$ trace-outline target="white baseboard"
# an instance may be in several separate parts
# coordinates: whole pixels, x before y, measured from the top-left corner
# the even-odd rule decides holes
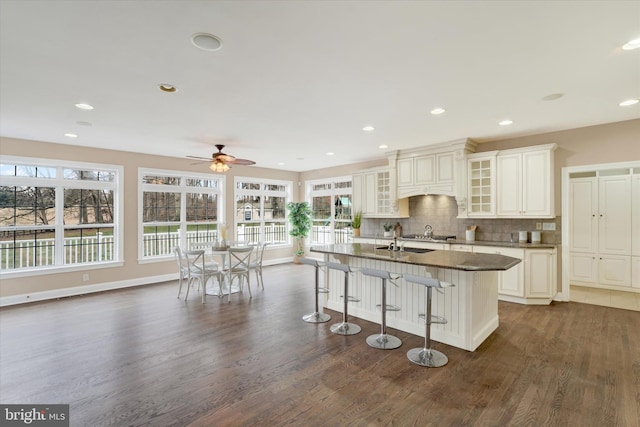
[[[113,282],[108,282],[92,285],[87,285],[67,288],[55,289],[27,294],[22,294],[3,297],[0,297],[0,307],[61,298],[104,291],[124,288],[152,284],[178,279],[178,273],[164,275],[152,276]],[[292,262],[292,258],[284,258],[265,261],[264,266],[288,263]]]
[[[55,289],[27,294],[23,294],[4,297],[0,297],[0,307],[60,298],[85,294],[117,289],[137,286],[151,284],[178,279],[178,273],[171,274],[139,278],[113,282],[99,283],[101,284],[80,286],[67,288]]]

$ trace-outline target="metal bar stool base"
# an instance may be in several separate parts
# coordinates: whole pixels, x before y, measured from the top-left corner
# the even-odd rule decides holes
[[[357,334],[361,332],[361,326],[348,322],[343,322],[341,323],[332,325],[330,328],[331,332],[336,334],[343,335],[353,335]]]
[[[421,366],[428,367],[441,367],[447,364],[448,360],[447,356],[440,352],[436,350],[432,349],[418,348],[414,348],[407,352],[407,357],[411,362]]]
[[[310,314],[305,315],[302,317],[303,321],[310,323],[321,323],[328,322],[331,318],[330,314],[315,312]]]
[[[374,348],[381,349],[385,350],[398,348],[402,345],[402,341],[398,338],[394,336],[386,334],[375,334],[367,337],[366,341],[368,345]]]

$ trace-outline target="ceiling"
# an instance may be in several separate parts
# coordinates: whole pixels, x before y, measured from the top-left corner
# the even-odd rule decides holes
[[[215,144],[226,144],[225,153],[257,161],[255,166],[295,171],[304,171],[381,158],[386,152],[467,138],[482,142],[640,118],[640,105],[619,107],[621,101],[640,98],[640,49],[623,50],[621,45],[640,37],[640,1],[232,1],[0,1],[0,136],[180,157],[212,155]],[[203,51],[192,44],[191,35],[201,32],[214,34],[223,41],[218,51]],[[179,90],[173,93],[160,92],[158,84],[171,84]],[[86,112],[73,105],[83,102],[96,107]],[[429,114],[435,106],[447,109],[443,115]],[[554,93],[564,95],[556,100],[543,100]],[[514,122],[507,127],[497,124],[506,118]],[[364,125],[376,127],[372,132],[363,132]],[[77,138],[64,137],[65,133],[78,134]]]

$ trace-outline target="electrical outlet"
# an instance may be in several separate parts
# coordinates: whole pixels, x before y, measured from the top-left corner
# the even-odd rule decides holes
[[[89,274],[83,274],[82,279],[85,282],[89,281]]]
[[[551,231],[555,231],[556,229],[556,224],[554,223],[543,223],[543,230]]]
[[[542,230],[542,223],[538,222],[536,224],[536,230]]]

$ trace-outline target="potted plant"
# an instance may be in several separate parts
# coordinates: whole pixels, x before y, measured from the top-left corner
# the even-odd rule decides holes
[[[295,253],[294,262],[297,262],[297,257],[305,255],[304,246],[304,238],[307,237],[312,226],[313,211],[307,202],[291,202],[286,205],[286,207],[289,211],[288,217],[291,227],[289,234],[296,239],[297,245],[297,249]]]
[[[384,232],[384,237],[390,237],[392,233],[391,232],[394,226],[393,225],[393,224],[387,222],[383,224]]]
[[[362,218],[362,211],[358,211],[354,213],[352,221],[353,236],[355,237],[359,237],[360,235],[360,230]]]

